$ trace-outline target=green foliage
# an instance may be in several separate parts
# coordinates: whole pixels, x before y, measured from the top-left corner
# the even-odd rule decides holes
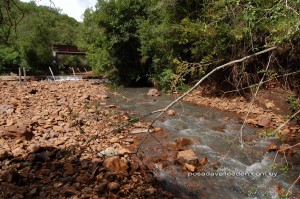
[[[88,10],[85,13],[84,22],[81,29],[82,39],[81,44],[80,42],[81,47],[88,50],[88,58],[93,68],[94,72],[99,73],[105,73],[113,77],[118,81],[127,84],[138,82],[141,78],[145,78],[148,72],[146,66],[140,62],[140,54],[138,50],[140,46],[140,42],[137,34],[138,22],[143,18],[146,2],[141,0],[126,0],[122,1],[110,0],[112,1],[99,0],[96,6],[96,11]]]
[[[297,106],[299,99],[297,97],[293,96],[289,96],[287,100],[289,107],[289,108],[292,112],[292,113],[296,112]]]
[[[41,73],[47,71],[53,60],[51,45],[56,43],[63,44],[73,44],[77,38],[77,34],[76,29],[79,24],[76,20],[65,15],[61,15],[59,9],[41,6],[36,6],[34,2],[28,3],[23,3],[15,0],[14,3],[11,3],[11,8],[9,12],[3,12],[2,13],[7,13],[2,22],[1,20],[1,26],[2,30],[6,27],[10,27],[10,30],[6,32],[0,32],[1,40],[7,39],[5,41],[1,46],[1,58],[0,73],[8,71],[12,72],[16,68],[20,66],[26,68],[34,73]],[[8,18],[12,16],[13,24],[4,22]],[[2,6],[1,9],[5,9]]]
[[[87,50],[89,60],[95,72],[100,73],[105,73],[124,83],[135,82],[140,79],[151,78],[152,82],[157,82],[163,89],[170,89],[174,86],[183,86],[192,81],[198,79],[216,66],[216,64],[212,64],[208,67],[203,68],[182,64],[186,62],[202,64],[207,63],[223,63],[258,51],[272,45],[284,46],[300,40],[299,35],[300,22],[299,18],[300,8],[299,0],[283,1],[262,1],[254,0],[250,1],[232,0],[203,1],[193,0],[188,1],[178,0],[126,0],[122,1],[112,0],[107,1],[99,0],[95,10],[86,10],[84,22],[81,28],[81,46]],[[238,72],[236,79],[249,72],[254,73],[265,71],[263,66],[266,64],[266,60],[262,60],[257,64],[255,59],[246,61],[244,69]],[[278,73],[273,70],[269,70],[268,76],[273,76]],[[245,70],[247,64],[255,67]],[[174,60],[180,60],[178,64]]]
[[[8,47],[4,46],[0,46],[0,71],[7,72],[9,72],[13,70],[19,62],[19,54],[15,49]]]
[[[282,136],[279,132],[274,130],[275,129],[265,129],[260,131],[259,130],[258,135],[262,138],[268,138],[272,137],[279,138],[279,139],[283,137]]]

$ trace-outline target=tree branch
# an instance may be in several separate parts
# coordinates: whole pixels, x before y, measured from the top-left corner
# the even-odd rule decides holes
[[[160,114],[152,121],[151,125],[153,125],[158,118],[165,112],[174,105],[181,100],[187,95],[200,85],[200,84],[212,74],[217,71],[231,65],[242,62],[253,57],[263,54],[276,49],[278,47],[271,47],[269,48],[264,50],[242,58],[237,60],[232,61],[217,67],[207,74],[196,83],[195,85],[182,95],[163,109],[159,110]],[[157,112],[159,111],[155,111],[153,112]]]

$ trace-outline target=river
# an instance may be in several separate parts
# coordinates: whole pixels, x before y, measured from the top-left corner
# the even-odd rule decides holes
[[[218,162],[213,166],[204,167],[201,171],[191,173],[182,170],[182,166],[171,161],[163,167],[156,163],[155,174],[161,185],[181,198],[273,198],[278,198],[278,192],[284,192],[290,187],[297,178],[300,173],[299,158],[299,154],[285,159],[280,154],[276,162],[279,166],[272,170],[272,164],[275,156],[275,152],[267,152],[267,146],[274,141],[274,138],[262,139],[256,139],[247,143],[242,148],[239,142],[239,136],[242,123],[235,114],[192,104],[183,102],[177,104],[173,109],[177,112],[176,116],[169,116],[165,115],[158,120],[155,125],[163,128],[167,134],[163,136],[156,135],[156,137],[161,143],[165,144],[173,142],[175,138],[182,137],[192,138],[195,143],[188,147],[193,149],[198,157],[207,157],[209,163]],[[148,88],[121,88],[110,91],[116,94],[110,99],[110,103],[114,103],[126,110],[130,111],[134,114],[139,115],[143,115],[155,110],[163,108],[174,100],[176,96],[163,95],[156,98],[146,96]],[[154,139],[150,136],[141,147],[141,151],[147,156],[154,157],[163,153],[163,147]],[[258,129],[247,125],[243,130],[243,134],[244,138],[256,137]],[[300,192],[299,184],[292,187],[293,195],[289,198],[296,198],[295,194]],[[155,114],[148,118],[149,121],[155,117]],[[289,163],[288,167],[284,167],[287,160]]]

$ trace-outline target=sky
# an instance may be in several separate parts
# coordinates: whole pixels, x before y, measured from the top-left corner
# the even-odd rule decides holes
[[[52,0],[52,1],[57,9],[58,8],[62,9],[62,13],[66,14],[71,17],[75,18],[77,21],[82,22],[83,20],[83,14],[85,10],[85,9],[93,7],[96,4],[97,0]],[[39,5],[52,6],[53,8],[53,4],[50,3],[50,0],[36,0],[36,4]],[[29,2],[32,0],[21,0],[21,1],[25,2]]]

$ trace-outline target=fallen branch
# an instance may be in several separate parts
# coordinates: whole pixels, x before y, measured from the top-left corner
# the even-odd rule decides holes
[[[255,53],[251,55],[246,56],[240,59],[232,61],[217,67],[203,77],[191,88],[167,106],[165,108],[153,111],[148,114],[145,115],[148,116],[149,116],[156,113],[161,113],[157,115],[157,116],[151,123],[149,127],[152,127],[155,122],[169,109],[181,100],[195,89],[206,79],[212,74],[217,71],[231,65],[242,62],[253,57],[269,52],[276,49],[278,47],[274,46],[276,47],[271,47],[262,51]],[[136,153],[138,152],[141,146],[145,141],[148,138],[149,134],[155,139],[158,140],[152,133],[148,130],[148,134],[145,137],[142,142],[138,147]],[[159,141],[158,142],[161,144]]]
[[[263,84],[273,80],[274,79],[282,77],[291,76],[289,75],[299,74],[300,72],[300,71],[295,71],[297,72],[293,72],[281,75],[276,76],[268,79],[262,82],[261,83],[263,83]],[[239,92],[239,91],[255,87],[259,85],[260,83],[257,83],[259,84],[254,84],[249,86],[234,90],[226,91],[222,91],[223,93],[223,95],[229,93],[235,92]]]
[[[251,101],[250,106],[248,109],[246,116],[240,129],[240,143],[242,148],[244,147],[243,138],[243,129],[246,123],[246,121],[250,113],[250,109],[251,110],[255,99],[258,93],[260,88],[263,83],[264,77],[265,77],[265,73],[264,72],[263,76],[260,81],[254,95],[253,96]],[[269,58],[268,65],[267,63],[266,71],[268,71],[271,61],[272,54]]]
[[[207,74],[202,78],[191,88],[174,101],[168,105],[168,106],[163,109],[152,112],[162,112],[152,121],[151,125],[153,125],[157,120],[157,119],[161,117],[164,112],[165,112],[174,105],[181,100],[187,95],[200,85],[200,84],[212,74],[217,71],[231,65],[242,62],[253,57],[263,54],[276,49],[278,47],[272,47],[262,51],[252,54],[237,60],[232,61],[217,67]]]

